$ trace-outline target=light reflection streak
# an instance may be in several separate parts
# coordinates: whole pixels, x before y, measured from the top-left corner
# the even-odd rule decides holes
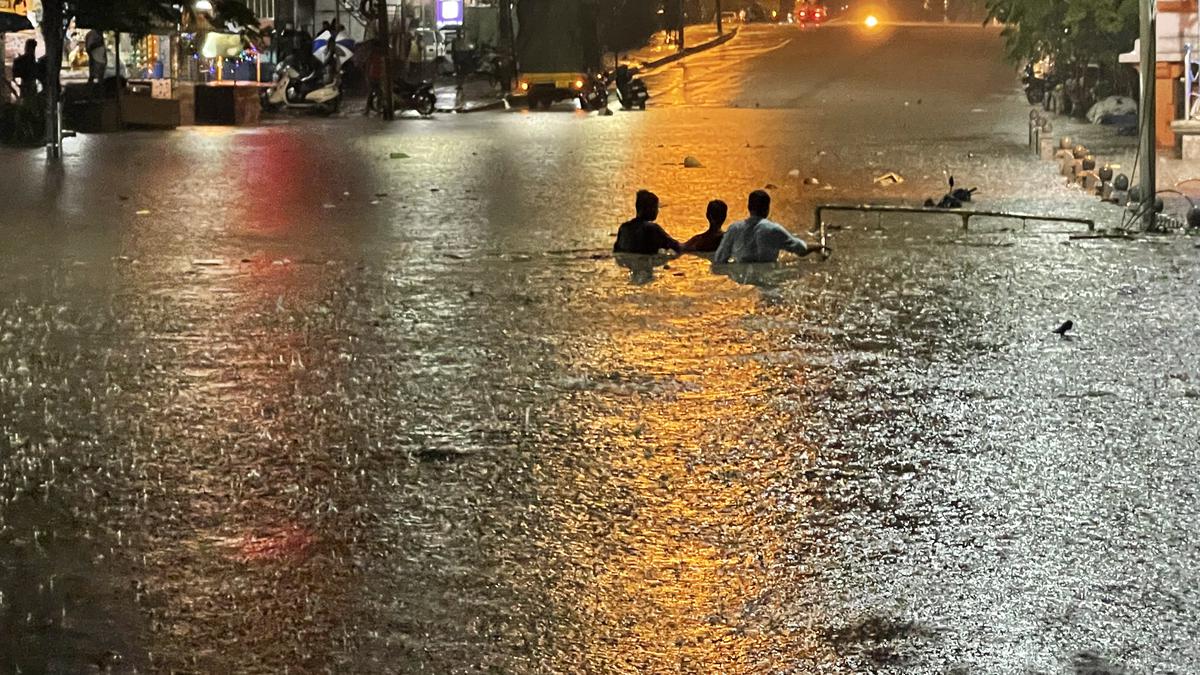
[[[626,386],[586,391],[576,402],[587,425],[580,434],[596,443],[591,460],[609,469],[596,477],[571,472],[547,487],[546,500],[575,503],[601,513],[604,525],[570,516],[571,506],[553,510],[566,557],[587,568],[563,599],[588,627],[576,656],[619,672],[660,672],[668,670],[748,671],[766,662],[781,643],[810,637],[793,634],[764,598],[778,591],[777,557],[786,549],[786,519],[769,494],[787,480],[790,454],[811,451],[793,444],[785,452],[757,445],[753,424],[774,414],[771,392],[761,386],[770,379],[769,365],[754,354],[770,351],[777,336],[745,330],[741,318],[760,310],[757,293],[740,293],[738,301],[706,306],[705,301],[724,280],[693,273],[708,261],[686,259],[674,263],[688,272],[671,280],[675,313],[664,317],[652,304],[666,296],[636,287],[607,312],[611,334],[592,339],[572,367],[596,382],[623,382]],[[629,649],[630,644],[659,646],[655,650]]]

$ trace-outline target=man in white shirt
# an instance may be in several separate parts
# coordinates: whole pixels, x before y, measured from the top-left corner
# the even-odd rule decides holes
[[[828,252],[829,248],[822,246],[810,247],[801,239],[794,236],[780,225],[769,220],[771,197],[764,190],[756,190],[749,195],[748,205],[749,217],[732,225],[724,236],[713,258],[713,264],[720,265],[731,262],[748,263],[776,262],[780,251],[789,251],[801,257],[817,251]]]

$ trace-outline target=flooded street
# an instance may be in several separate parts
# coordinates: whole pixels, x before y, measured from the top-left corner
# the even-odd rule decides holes
[[[632,216],[634,191],[649,187],[663,198],[662,225],[679,239],[701,231],[706,201],[721,197],[741,219],[749,190],[770,188],[776,220],[809,238],[817,203],[921,201],[944,192],[947,173],[980,190],[977,207],[1094,217],[1109,228],[1122,216],[1063,186],[1053,167],[1027,157],[1024,107],[995,30],[904,27],[873,36],[830,25],[818,31],[754,26],[728,44],[649,75],[654,104],[646,113],[511,112],[397,120],[292,118],[257,128],[135,132],[70,140],[62,169],[48,169],[40,151],[0,150],[5,165],[0,311],[0,672],[389,673],[1186,673],[1200,671],[1200,509],[1200,249],[1183,236],[1133,241],[1071,238],[1078,226],[927,218],[826,215],[833,254],[719,275],[701,258],[623,267],[609,253],[618,224]],[[892,170],[907,180],[888,188],[872,181]],[[1051,332],[1071,318],[1074,338]]]

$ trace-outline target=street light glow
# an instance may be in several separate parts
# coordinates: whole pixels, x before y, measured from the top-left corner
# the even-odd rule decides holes
[[[873,15],[869,15],[866,19],[864,23],[867,28],[874,28],[878,26],[879,22],[878,18]]]

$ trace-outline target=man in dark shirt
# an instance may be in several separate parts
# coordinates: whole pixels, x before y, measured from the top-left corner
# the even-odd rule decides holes
[[[689,239],[683,246],[684,252],[701,253],[711,253],[717,251],[724,234],[721,228],[726,221],[728,209],[727,204],[720,200],[713,200],[708,205],[706,215],[709,225],[708,230]]]
[[[646,190],[642,190],[637,193],[635,204],[637,215],[634,219],[621,225],[613,249],[615,253],[656,254],[663,250],[670,250],[680,254],[682,246],[655,222],[659,212],[659,200],[656,195]]]
[[[14,60],[12,68],[13,78],[20,80],[20,94],[22,99],[30,99],[37,95],[38,68],[35,55],[36,41],[31,39],[26,41],[25,52]]]
[[[86,34],[85,41],[85,48],[88,56],[89,68],[88,84],[100,83],[104,82],[107,63],[107,50],[104,36],[100,31],[93,29]]]

